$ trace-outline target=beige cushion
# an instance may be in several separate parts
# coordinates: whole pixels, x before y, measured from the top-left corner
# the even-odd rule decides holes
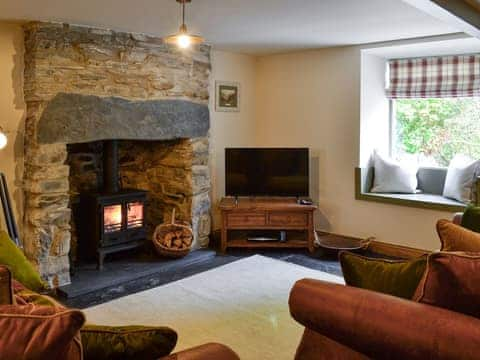
[[[453,251],[476,252],[480,252],[480,233],[477,233],[455,224],[448,220],[443,219],[438,221],[436,227],[441,243],[441,251]]]

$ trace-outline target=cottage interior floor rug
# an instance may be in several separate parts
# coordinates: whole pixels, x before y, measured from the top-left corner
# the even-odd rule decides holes
[[[236,351],[242,359],[263,360],[292,359],[304,329],[290,317],[288,306],[289,292],[295,281],[304,278],[313,278],[338,283],[345,283],[340,277],[271,258],[255,255],[166,285],[128,296],[86,309],[87,322],[91,323],[115,325],[139,324],[168,326],[178,331],[179,339],[175,351],[181,350],[208,342],[218,342],[226,344]]]

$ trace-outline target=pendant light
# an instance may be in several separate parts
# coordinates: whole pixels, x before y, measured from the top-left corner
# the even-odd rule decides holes
[[[188,34],[187,27],[185,23],[185,9],[186,3],[190,3],[192,0],[176,0],[176,2],[180,3],[182,7],[182,23],[177,34],[171,35],[164,38],[165,43],[170,44],[175,44],[179,47],[183,49],[190,47],[190,45],[195,45],[203,43],[205,40],[200,36]]]

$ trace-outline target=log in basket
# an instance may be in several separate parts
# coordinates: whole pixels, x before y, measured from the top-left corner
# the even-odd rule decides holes
[[[164,223],[157,226],[154,232],[152,240],[156,250],[159,255],[172,258],[180,258],[186,256],[190,251],[193,240],[193,232],[191,227],[185,223],[179,223],[175,221],[175,209],[172,209],[171,223]]]

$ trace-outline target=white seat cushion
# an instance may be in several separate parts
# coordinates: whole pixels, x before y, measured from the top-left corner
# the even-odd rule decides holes
[[[470,202],[472,199],[472,193],[475,182],[475,178],[479,172],[480,160],[474,160],[463,155],[456,155],[449,164],[444,187],[443,196],[449,198],[457,200],[466,203]]]
[[[374,170],[374,175],[373,186],[370,192],[377,193],[415,193],[417,188],[417,176],[418,166],[415,164],[401,164],[389,158],[381,156],[377,151],[373,152],[372,159]]]

